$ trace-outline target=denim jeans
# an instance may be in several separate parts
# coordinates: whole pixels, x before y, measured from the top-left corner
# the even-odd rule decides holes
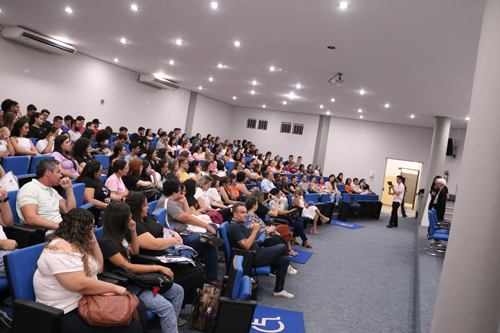
[[[332,193],[330,197],[330,201],[334,202],[335,204],[340,205],[341,196],[341,192],[339,191],[335,193]]]
[[[302,240],[303,242],[307,241],[307,238],[304,231],[304,221],[302,218],[298,218],[296,222],[292,223],[289,223],[289,227],[290,226],[294,228],[293,233],[293,237],[295,237],[299,236]]]
[[[199,242],[199,234],[193,234],[187,235],[181,235],[184,244],[193,248],[199,255],[203,255],[205,259],[205,274],[207,279],[215,280],[218,279],[218,247],[213,247],[208,244],[203,244]],[[218,225],[211,223],[209,224],[216,230],[218,230]]]
[[[174,283],[170,290],[160,295],[154,295],[151,290],[144,290],[139,297],[145,304],[147,309],[159,316],[162,333],[177,333],[178,329],[177,324],[184,296],[184,289],[179,285]],[[127,290],[134,294],[138,294],[142,288],[135,285],[128,285]]]
[[[274,292],[280,292],[284,289],[285,279],[290,262],[286,245],[281,244],[270,247],[264,248],[260,248],[255,256],[255,266],[260,267],[270,265],[276,268],[276,281],[275,285]]]
[[[0,278],[5,278],[6,276],[6,274],[4,262],[4,256],[7,255],[13,251],[0,250]]]

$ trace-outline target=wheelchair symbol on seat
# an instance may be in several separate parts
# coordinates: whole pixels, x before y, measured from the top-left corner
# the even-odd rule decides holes
[[[281,332],[284,330],[285,326],[280,320],[280,317],[276,317],[278,318],[262,318],[262,322],[260,324],[258,319],[254,319],[254,321],[252,324],[252,327],[254,329],[263,332],[270,333],[274,333]],[[279,328],[274,330],[267,330],[262,328],[256,327],[256,326],[263,326],[265,327],[267,323],[265,322],[270,321],[275,321],[273,320],[277,320],[279,325]],[[255,326],[253,326],[253,325],[257,325]]]

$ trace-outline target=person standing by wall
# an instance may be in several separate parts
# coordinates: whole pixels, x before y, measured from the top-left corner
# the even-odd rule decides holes
[[[393,195],[394,196],[393,200],[391,216],[389,223],[386,228],[389,228],[398,227],[398,217],[397,213],[398,209],[400,206],[403,199],[404,193],[405,188],[403,184],[402,185],[403,177],[399,175],[397,177],[397,184],[396,186],[392,185],[389,189],[389,195]]]

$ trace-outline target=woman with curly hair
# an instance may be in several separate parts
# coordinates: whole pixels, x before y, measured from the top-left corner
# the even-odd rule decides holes
[[[81,173],[85,167],[87,163],[90,163],[92,159],[91,152],[92,149],[89,140],[81,137],[73,144],[72,153],[72,155],[76,160],[78,164],[78,172]]]
[[[92,214],[84,209],[76,208],[71,210],[66,214],[56,230],[47,242],[38,260],[38,268],[34,275],[33,284],[37,302],[63,310],[64,314],[60,323],[60,332],[67,332],[139,332],[143,331],[141,323],[133,318],[128,326],[111,328],[90,326],[86,321],[81,318],[78,312],[78,303],[83,295],[98,295],[106,293],[114,293],[120,295],[126,294],[126,288],[98,280],[96,275],[101,272],[103,267],[103,255],[93,232],[94,218]],[[145,311],[139,311],[142,321],[147,321]]]

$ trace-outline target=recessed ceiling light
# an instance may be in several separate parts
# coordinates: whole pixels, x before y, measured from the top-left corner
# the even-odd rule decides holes
[[[177,45],[182,45],[183,43],[184,42],[180,39],[176,39],[175,42]]]
[[[134,4],[135,5],[131,5],[131,9],[134,11],[137,11],[138,10],[138,6]]]
[[[385,104],[385,108],[389,108],[390,105],[387,103]]]
[[[322,105],[318,106],[322,109],[324,106]]]
[[[302,86],[299,84],[298,83],[295,87],[297,88],[295,89],[301,89]]]
[[[222,68],[225,66],[221,63],[219,63],[218,66],[218,68]]]
[[[114,61],[117,62],[118,62],[118,58],[115,58]]]
[[[236,96],[233,96],[233,100],[236,100]]]
[[[360,115],[360,119],[363,119],[363,115]]]
[[[285,101],[283,101],[283,105],[286,105],[288,103]]]
[[[266,108],[266,107],[265,103],[262,107],[265,108]]]
[[[252,82],[252,86],[253,84],[255,86],[257,83],[256,79],[255,81],[254,79]]]
[[[465,120],[468,121],[471,119],[468,117],[466,117]]]
[[[2,13],[2,10],[0,8],[0,13]]]
[[[331,102],[335,102],[335,99],[333,98],[332,97]]]
[[[362,111],[362,109],[358,109],[358,113],[361,113]]]
[[[198,86],[200,87],[197,89],[202,90],[202,86]]]
[[[330,115],[330,111],[327,111],[326,114],[329,115]]]
[[[365,92],[362,88],[359,93],[361,94],[359,95],[364,95],[365,93]]]
[[[213,77],[210,77],[209,80],[211,83],[213,81]]]
[[[175,64],[174,60],[170,60],[169,63],[170,65],[174,65]]]
[[[213,9],[217,9],[219,6],[217,2],[213,2],[212,1],[211,6]]]
[[[339,5],[338,5],[340,9],[345,9],[349,7],[349,6],[348,2],[342,1],[344,2],[339,3]]]
[[[415,117],[413,113],[410,117],[413,118]]]
[[[273,67],[272,65],[270,68],[270,71],[274,71],[275,69],[274,65]]]
[[[120,41],[120,42],[125,44],[126,42],[127,44],[127,40],[125,38],[121,38]]]
[[[252,95],[256,93],[255,92],[253,89],[251,92]]]
[[[241,45],[240,41],[235,41],[234,44],[237,48],[238,47]]]
[[[290,94],[286,95],[288,98],[293,99],[298,97],[293,93],[295,92],[291,91]]]
[[[68,13],[72,13],[73,12],[71,8],[70,7],[66,7],[65,11]]]

